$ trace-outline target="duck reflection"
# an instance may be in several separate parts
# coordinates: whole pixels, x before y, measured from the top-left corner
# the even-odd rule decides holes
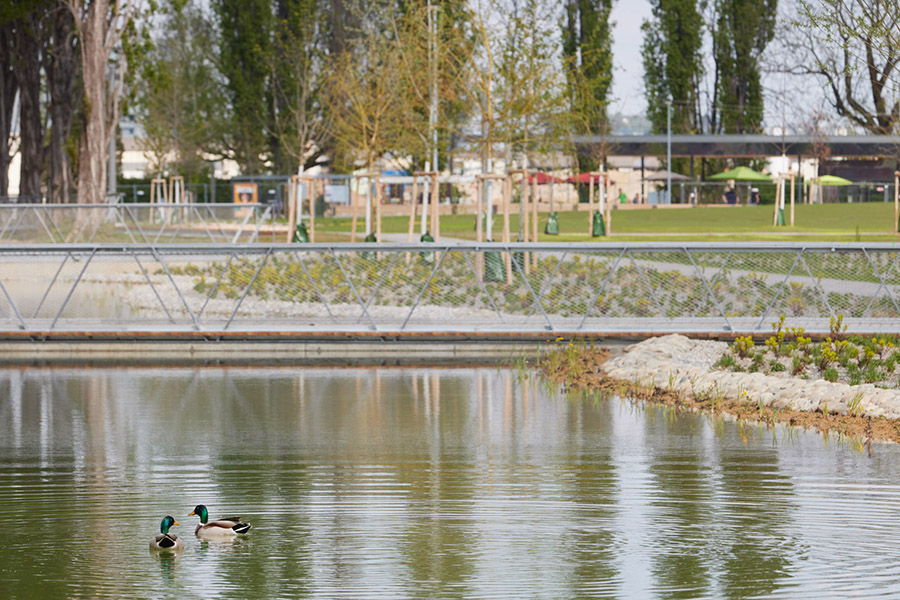
[[[150,550],[150,553],[156,560],[160,570],[162,580],[166,582],[172,582],[175,578],[178,562],[178,558],[183,550],[178,550],[166,552],[161,552]]]

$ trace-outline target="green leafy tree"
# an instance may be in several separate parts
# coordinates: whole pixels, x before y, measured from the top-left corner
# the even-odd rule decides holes
[[[470,107],[456,84],[463,81],[475,43],[471,28],[471,11],[463,0],[435,1],[431,3],[431,20],[428,14],[429,9],[425,0],[414,0],[403,4],[400,15],[394,19],[392,29],[400,59],[399,85],[404,109],[400,112],[403,123],[397,143],[411,158],[414,167],[423,167],[425,161],[430,161],[433,142],[431,136],[430,115],[432,92],[437,96],[436,132],[438,136],[439,159],[444,165],[470,114]],[[437,20],[433,30],[432,19]]]
[[[762,54],[774,37],[777,8],[777,0],[717,0],[715,26],[712,32],[713,52],[716,65],[716,98],[714,103],[717,111],[712,120],[715,129],[725,133],[757,133],[761,126],[764,114],[764,103],[760,64]]]
[[[142,142],[144,148],[153,158],[152,171],[162,174],[168,172],[185,176],[189,181],[205,178],[208,170],[208,160],[219,155],[218,141],[222,134],[219,126],[226,113],[217,76],[210,23],[195,0],[170,0],[161,9],[162,20],[161,33],[145,60],[137,89],[135,115],[147,134]]]
[[[563,24],[562,43],[568,83],[570,110],[575,122],[576,133],[603,136],[607,135],[609,126],[607,110],[612,79],[612,61],[610,16],[612,0],[567,0]],[[577,157],[579,169],[583,171],[595,168],[598,159],[603,160],[610,150],[604,143],[597,147],[597,153],[581,154]]]
[[[226,155],[235,160],[244,174],[253,174],[263,172],[269,155],[269,141],[266,135],[266,128],[270,115],[268,107],[269,99],[268,81],[270,72],[272,20],[273,16],[270,0],[214,0],[212,4],[218,27],[219,69],[224,79],[229,112],[226,129],[223,133],[221,142]]]
[[[672,101],[672,131],[678,133],[694,133],[702,131],[703,127],[700,105],[700,82],[704,73],[702,57],[703,29],[703,20],[696,0],[652,0],[652,18],[643,23],[644,40],[642,46],[645,85],[649,119],[655,132],[664,132],[667,128],[667,101]]]
[[[327,146],[328,114],[324,105],[324,87],[327,71],[331,28],[324,2],[317,0],[276,0],[270,79],[270,142],[273,166],[278,173],[290,173],[313,166]]]
[[[371,26],[368,31],[348,42],[344,51],[333,60],[327,86],[330,120],[330,133],[335,142],[339,167],[349,168],[361,163],[371,172],[377,160],[382,158],[399,136],[403,124],[401,87],[397,85],[401,58],[393,41]]]

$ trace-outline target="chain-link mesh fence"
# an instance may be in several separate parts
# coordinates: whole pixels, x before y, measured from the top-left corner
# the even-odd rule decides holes
[[[784,245],[777,248],[756,243],[740,244],[487,244],[477,245],[403,244],[232,245],[0,246],[0,329],[8,331],[327,331],[568,333],[765,332],[782,313],[790,326],[824,333],[840,315],[850,332],[900,332],[900,252],[891,245]]]
[[[257,241],[262,225],[271,221],[271,208],[258,204],[185,204],[138,204],[80,205],[22,204],[0,205],[0,244],[119,243],[229,243]]]

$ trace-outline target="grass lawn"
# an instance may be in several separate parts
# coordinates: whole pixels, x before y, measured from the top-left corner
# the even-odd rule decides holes
[[[772,227],[772,206],[699,207],[687,209],[633,210],[612,211],[613,236],[609,238],[592,238],[588,236],[588,211],[559,213],[560,236],[547,236],[542,233],[547,219],[547,213],[540,214],[540,240],[565,242],[582,241],[743,241],[751,240],[816,241],[900,241],[893,233],[893,203],[874,202],[850,204],[801,205],[795,207],[795,227]],[[475,240],[474,215],[452,215],[441,218],[441,236]],[[319,218],[316,222],[317,232],[339,234],[350,230],[350,218],[330,219]],[[408,230],[408,217],[387,217],[382,220],[384,233],[405,234]],[[494,240],[501,239],[502,215],[498,215],[494,222]],[[515,241],[518,226],[518,214],[511,218],[512,237]],[[789,218],[787,207],[785,217]]]

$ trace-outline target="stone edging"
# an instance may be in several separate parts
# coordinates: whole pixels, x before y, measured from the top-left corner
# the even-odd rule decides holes
[[[852,406],[858,416],[884,417],[890,419],[900,419],[900,391],[878,388],[871,384],[851,385],[820,380],[808,381],[785,374],[771,375],[713,370],[713,366],[727,349],[727,343],[707,340],[693,340],[681,335],[670,335],[649,339],[626,348],[622,355],[608,360],[600,367],[609,378],[642,386],[658,387],[696,398],[700,395],[774,408],[850,415]]]

